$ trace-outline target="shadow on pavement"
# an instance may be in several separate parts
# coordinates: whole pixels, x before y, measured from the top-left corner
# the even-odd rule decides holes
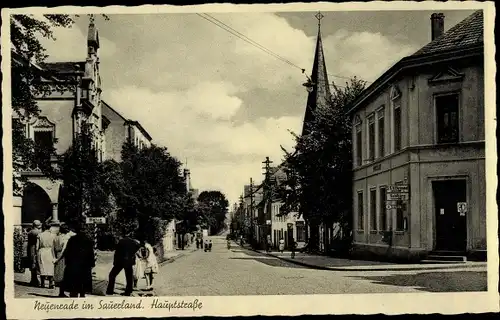
[[[487,291],[487,272],[467,271],[455,271],[453,272],[428,272],[413,274],[383,275],[385,276],[353,276],[353,278],[364,279],[369,280],[377,284],[397,286],[409,286],[414,287],[418,290],[429,292],[459,292],[466,291],[470,292]]]
[[[31,287],[36,288],[34,287],[28,283],[26,282],[15,280],[14,283],[16,285],[28,287]]]
[[[296,268],[302,268],[300,269],[308,268],[303,266],[290,263],[284,261],[276,258],[270,257],[263,257],[259,258],[254,256],[252,257],[231,257],[228,259],[241,260],[254,260],[261,263],[265,264],[269,266],[277,267]]]

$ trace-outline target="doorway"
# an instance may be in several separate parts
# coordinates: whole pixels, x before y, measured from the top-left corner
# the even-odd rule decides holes
[[[465,252],[467,244],[467,230],[466,217],[467,213],[460,213],[457,207],[458,203],[462,202],[466,202],[467,197],[466,180],[450,180],[448,181],[435,181],[432,183],[434,198],[436,223],[435,232],[435,250],[442,251],[450,251]]]
[[[22,223],[33,223],[34,220],[38,220],[43,223],[49,220],[52,216],[52,203],[48,195],[41,187],[34,183],[27,183],[24,188],[22,202],[22,210],[21,215],[22,219]]]
[[[287,241],[287,247],[290,248],[293,244],[294,240],[293,233],[293,225],[292,223],[288,223],[287,226],[287,236],[288,234]]]

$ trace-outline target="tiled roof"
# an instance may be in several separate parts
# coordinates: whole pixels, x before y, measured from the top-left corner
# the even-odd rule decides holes
[[[58,73],[72,73],[77,71],[76,65],[79,65],[79,70],[82,71],[84,70],[86,62],[82,61],[84,62],[63,62],[43,63],[41,66],[46,69],[57,72]]]
[[[416,52],[411,56],[416,56],[426,54],[435,53],[443,51],[453,50],[472,45],[483,43],[483,10],[479,10],[463,20],[459,23],[451,28],[440,37],[429,43]]]

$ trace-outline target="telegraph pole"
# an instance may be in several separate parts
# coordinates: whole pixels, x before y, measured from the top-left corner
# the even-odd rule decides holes
[[[253,181],[251,177],[250,179],[250,229],[251,227],[250,234],[250,238],[251,244],[253,244],[254,238],[254,221],[253,196],[254,189],[253,185]]]
[[[267,237],[271,235],[271,225],[267,222],[271,220],[271,207],[270,203],[272,194],[271,194],[270,171],[270,165],[273,161],[270,161],[269,157],[266,157],[266,160],[262,162],[265,166],[263,167],[264,171],[263,175],[265,176],[264,183],[264,204],[266,207],[266,213],[264,217],[265,223],[264,231],[265,229],[266,231],[266,239],[265,237],[266,244],[266,248],[267,246]]]

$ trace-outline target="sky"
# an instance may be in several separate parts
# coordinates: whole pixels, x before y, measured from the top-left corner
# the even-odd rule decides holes
[[[254,41],[291,62],[294,66],[273,57],[193,13],[185,14],[109,15],[110,21],[96,17],[100,40],[100,69],[103,86],[102,99],[127,118],[139,121],[152,137],[155,144],[167,147],[170,153],[190,168],[193,187],[200,190],[221,190],[231,203],[237,202],[245,184],[249,184],[250,176],[258,184],[262,179],[262,163],[267,155],[276,165],[281,162],[283,155],[281,145],[289,150],[293,149],[293,138],[289,131],[300,133],[308,93],[302,85],[306,79],[299,69],[304,68],[308,75],[311,71],[318,27],[314,12],[211,13],[209,14]],[[430,41],[430,11],[391,11],[347,12],[322,12],[321,31],[329,79],[341,85],[346,81],[343,77],[356,76],[367,81],[373,81],[398,60],[413,53]],[[42,40],[51,61],[84,61],[86,57],[86,39],[89,18],[82,15],[71,29],[55,29],[56,40]],[[472,11],[445,11],[445,31],[468,16]]]

